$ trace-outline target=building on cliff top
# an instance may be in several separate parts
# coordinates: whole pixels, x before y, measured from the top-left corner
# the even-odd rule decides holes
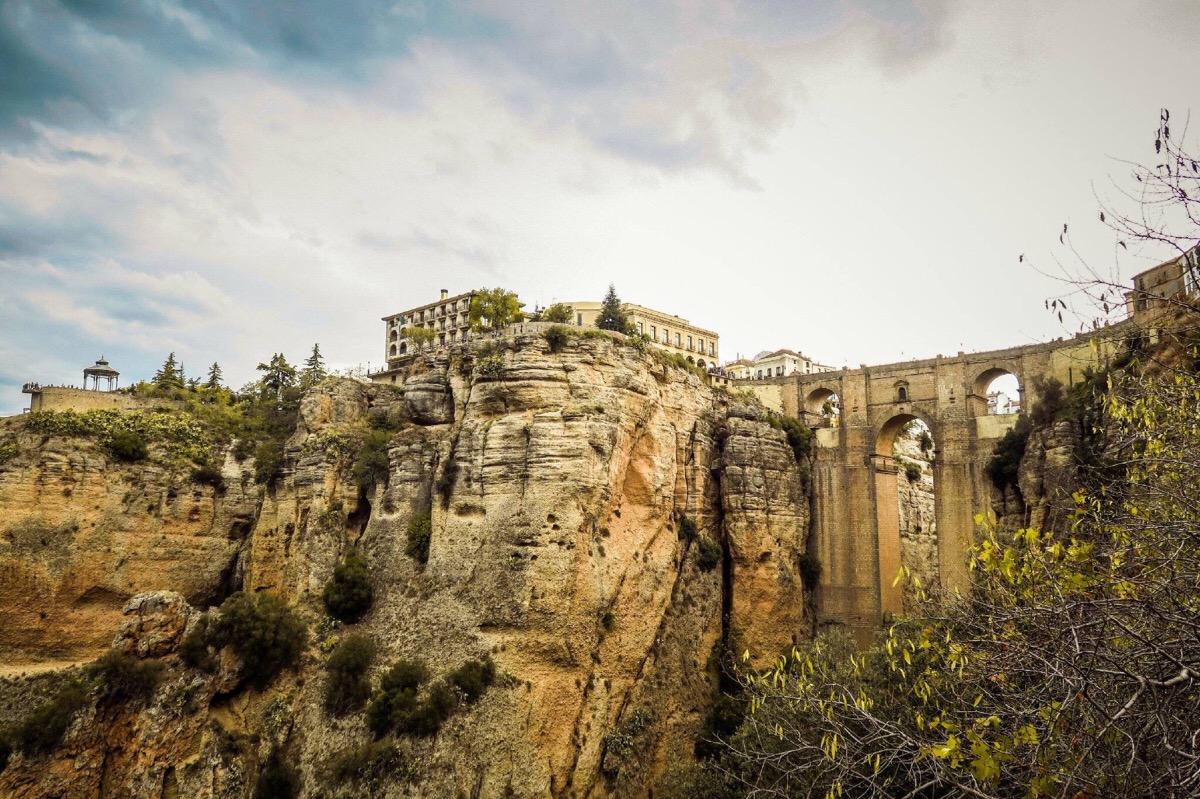
[[[388,372],[395,368],[400,360],[416,353],[421,347],[414,341],[411,330],[415,327],[425,327],[433,332],[432,348],[442,348],[464,343],[473,337],[468,324],[470,305],[474,291],[452,296],[443,288],[439,300],[381,318],[385,324],[385,358]],[[651,339],[658,348],[676,354],[705,369],[715,368],[719,362],[719,337],[717,333],[693,325],[687,320],[636,304],[624,303],[622,307],[637,330]],[[575,326],[593,328],[603,303],[587,301],[563,303],[573,308]]]
[[[781,349],[773,351],[762,351],[752,359],[740,359],[724,366],[724,371],[736,380],[755,380],[789,376],[795,374],[810,374],[834,371],[834,367],[820,364],[801,353],[788,349]]]
[[[1200,243],[1178,257],[1137,274],[1133,279],[1133,289],[1125,293],[1127,313],[1137,322],[1148,321],[1147,317],[1152,316],[1160,309],[1169,307],[1174,302],[1200,296]]]
[[[643,306],[631,303],[622,303],[622,309],[637,332],[648,337],[657,348],[683,357],[703,369],[715,369],[719,363],[719,333],[693,325],[688,320]],[[575,326],[594,328],[602,307],[601,302],[582,301],[561,303],[573,307]]]
[[[385,324],[385,359],[391,369],[394,362],[416,352],[418,347],[412,336],[412,329],[420,327],[433,331],[433,347],[443,347],[465,342],[470,338],[468,319],[471,300],[475,292],[469,292],[449,297],[447,289],[442,289],[437,301],[399,312],[382,318]]]

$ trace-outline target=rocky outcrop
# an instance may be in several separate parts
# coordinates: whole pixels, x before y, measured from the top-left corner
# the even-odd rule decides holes
[[[1080,484],[1079,466],[1080,432],[1078,422],[1060,419],[1045,427],[1035,427],[1030,434],[1018,473],[1019,489],[1025,508],[1026,517],[1025,526],[1039,530],[1062,529],[1074,506],[1071,496]]]
[[[920,445],[920,433],[924,428],[914,426],[896,437],[894,451],[899,467],[897,478],[897,493],[901,555],[901,562],[918,581],[906,580],[904,586],[904,604],[906,611],[919,606],[919,591],[932,589],[938,585],[940,568],[936,521],[932,451],[922,451]],[[910,463],[918,470],[910,475],[907,468]]]
[[[798,567],[808,526],[808,504],[797,465],[783,435],[755,407],[735,406],[695,375],[605,336],[572,338],[563,352],[552,354],[541,336],[526,335],[420,363],[394,387],[330,380],[304,398],[281,478],[259,491],[228,461],[225,494],[198,486],[181,502],[182,477],[159,467],[118,467],[77,441],[22,442],[22,455],[0,478],[0,529],[18,527],[0,547],[0,568],[23,575],[36,590],[0,592],[0,611],[25,620],[0,635],[0,658],[86,660],[100,655],[118,628],[117,646],[154,658],[170,650],[190,610],[215,604],[232,587],[282,593],[309,619],[314,641],[299,674],[279,678],[264,692],[232,688],[164,656],[168,672],[150,707],[79,718],[60,753],[39,763],[19,758],[0,777],[0,794],[23,796],[245,796],[267,751],[279,745],[298,766],[305,796],[339,795],[329,767],[333,754],[370,740],[361,714],[331,719],[323,709],[323,654],[343,632],[324,620],[319,595],[347,546],[356,545],[369,561],[375,606],[354,631],[372,636],[380,648],[379,668],[399,657],[423,659],[435,675],[484,654],[493,657],[501,677],[478,704],[462,708],[435,737],[401,742],[408,770],[375,786],[378,796],[565,797],[646,796],[655,775],[690,752],[715,697],[717,656],[730,641],[768,663],[807,629]],[[377,416],[391,423],[386,478],[361,488],[350,475],[353,445]],[[20,497],[52,494],[67,478],[79,485],[86,474],[88,504],[55,501],[39,508],[36,528],[27,528]],[[161,497],[156,514],[106,516],[118,493]],[[427,564],[406,555],[407,530],[427,516],[433,531]],[[115,592],[101,612],[71,620],[72,605],[95,585]],[[59,468],[50,486],[49,452],[82,459]],[[609,747],[613,731],[634,737],[633,747]],[[51,776],[69,770],[76,776],[71,786]],[[716,565],[700,556],[715,544]]]

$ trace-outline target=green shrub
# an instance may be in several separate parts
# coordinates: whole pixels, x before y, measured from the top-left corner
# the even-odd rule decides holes
[[[370,608],[373,602],[373,590],[369,580],[366,560],[357,549],[351,547],[335,569],[331,579],[324,588],[322,596],[324,606],[331,616],[345,623],[354,623],[360,620]]]
[[[300,786],[299,774],[293,766],[285,760],[279,749],[275,748],[271,752],[266,762],[259,773],[253,796],[254,799],[294,799],[299,794]]]
[[[368,787],[374,787],[387,778],[391,777],[409,778],[415,773],[415,769],[406,761],[402,752],[393,740],[371,741],[366,744],[341,751],[335,755],[329,766],[332,779],[338,783],[356,782]]]
[[[125,431],[117,431],[112,436],[108,444],[108,449],[117,459],[129,462],[136,462],[146,459],[149,454],[147,443],[141,436],[136,433]]]
[[[607,610],[601,615],[600,624],[605,631],[611,631],[615,625],[615,617],[611,610]]]
[[[695,521],[686,516],[679,519],[679,539],[689,542],[694,540],[697,534],[697,527]]]
[[[209,617],[205,615],[199,618],[192,628],[184,638],[177,650],[180,658],[187,666],[211,673],[215,671],[219,664],[217,659],[209,649],[210,644]]]
[[[697,565],[701,571],[708,572],[712,571],[721,563],[723,556],[722,546],[708,538],[700,538],[697,547]]]
[[[361,487],[369,487],[375,484],[386,482],[390,467],[388,452],[392,433],[384,429],[369,429],[363,436],[352,470],[356,484]]]
[[[607,752],[622,760],[632,753],[637,738],[649,727],[653,720],[649,711],[643,708],[639,708],[633,712],[622,726],[607,733],[604,737],[604,742]]]
[[[18,456],[19,452],[19,446],[15,440],[7,439],[0,442],[0,466],[12,460]]]
[[[370,429],[391,432],[396,432],[400,430],[404,427],[404,420],[402,414],[396,410],[391,411],[380,408],[370,410],[367,416],[368,425]]]
[[[999,491],[1003,492],[1007,486],[1016,486],[1018,482],[1020,462],[1026,450],[1033,424],[1028,417],[1022,415],[1012,429],[1011,427],[996,444],[991,457],[985,467],[985,473]]]
[[[108,705],[145,704],[150,701],[161,680],[163,667],[160,662],[152,660],[142,660],[135,656],[110,649],[105,655],[85,669],[85,675],[97,685],[100,701]]]
[[[504,362],[502,357],[498,355],[489,355],[479,359],[475,364],[474,369],[475,374],[479,377],[490,379],[498,379],[504,374]]]
[[[465,662],[448,675],[449,683],[460,691],[468,703],[474,703],[481,697],[492,684],[495,678],[495,665],[489,656],[479,660],[470,660]]]
[[[340,715],[361,707],[371,696],[369,672],[375,656],[375,644],[369,637],[361,635],[350,635],[343,639],[329,656],[326,663],[327,677],[325,701],[326,707],[331,713]]]
[[[378,739],[403,726],[409,726],[418,706],[417,692],[429,674],[424,664],[418,661],[399,660],[382,677],[380,686],[367,710],[367,724]]]
[[[813,432],[794,417],[786,416],[779,416],[779,425],[785,433],[789,445],[797,462],[802,464],[811,456],[813,443],[815,437]]]
[[[798,565],[801,578],[804,586],[807,590],[811,590],[818,585],[822,574],[823,568],[821,561],[816,555],[810,552],[805,552],[800,556]]]
[[[917,463],[910,461],[905,461],[903,464],[903,470],[905,475],[909,482],[914,483],[920,480],[922,475],[922,468]]]
[[[452,715],[458,704],[458,698],[453,689],[443,681],[438,681],[429,688],[424,698],[416,705],[411,714],[399,718],[396,728],[396,733],[424,737],[435,736],[445,721]]]
[[[240,464],[254,455],[256,449],[256,445],[253,439],[246,437],[237,440],[232,449],[232,454],[235,460]]]
[[[267,485],[273,482],[279,474],[283,465],[284,445],[282,441],[277,439],[269,439],[259,443],[254,450],[254,479],[256,484]]]
[[[553,325],[545,331],[544,335],[549,345],[549,348],[552,353],[558,353],[565,349],[571,334],[570,328],[563,325]]]
[[[25,718],[12,732],[12,747],[30,756],[45,754],[57,748],[75,716],[86,705],[87,697],[82,686],[76,682],[71,682],[62,688],[54,699],[40,706]]]
[[[260,689],[283,669],[296,665],[305,645],[307,634],[306,626],[281,597],[269,593],[250,594],[240,591],[233,594],[222,603],[217,617],[197,626],[185,641],[181,655],[188,664],[202,668],[212,662],[208,649],[229,646],[242,661],[242,676]]]
[[[928,430],[923,429],[920,434],[918,440],[919,449],[923,454],[928,455],[933,448],[934,444],[933,438]]]
[[[411,518],[406,535],[406,554],[422,564],[427,563],[429,556],[432,532],[431,517],[430,513],[417,513]]]
[[[219,492],[224,490],[225,486],[224,476],[219,468],[207,462],[194,469],[191,476],[193,481],[201,484],[210,485]]]

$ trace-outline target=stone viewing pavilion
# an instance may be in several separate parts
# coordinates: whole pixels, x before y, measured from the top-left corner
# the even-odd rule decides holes
[[[83,388],[88,389],[88,380],[92,381],[91,390],[99,390],[99,384],[102,379],[106,381],[106,391],[111,391],[119,386],[119,372],[109,366],[109,362],[102,356],[95,364],[83,370],[84,378]]]

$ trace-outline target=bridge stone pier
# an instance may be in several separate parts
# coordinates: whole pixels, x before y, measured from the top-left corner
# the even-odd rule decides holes
[[[994,378],[1009,372],[1019,381],[1022,413],[1036,402],[1034,379],[1054,377],[1067,386],[1079,381],[1086,369],[1106,364],[1119,350],[1125,326],[1118,325],[1066,340],[946,357],[736,383],[738,388],[751,389],[769,408],[803,420],[817,432],[810,550],[822,561],[822,575],[816,596],[821,622],[846,624],[865,639],[887,615],[902,613],[903,586],[892,586],[907,556],[902,552],[897,494],[897,470],[892,447],[899,430],[916,418],[925,422],[934,438],[933,476],[938,582],[947,593],[966,588],[968,551],[975,534],[975,514],[990,512],[993,487],[983,471],[999,438],[1015,424],[1020,414],[989,415],[986,391]],[[835,399],[841,413],[831,418],[827,412]]]

